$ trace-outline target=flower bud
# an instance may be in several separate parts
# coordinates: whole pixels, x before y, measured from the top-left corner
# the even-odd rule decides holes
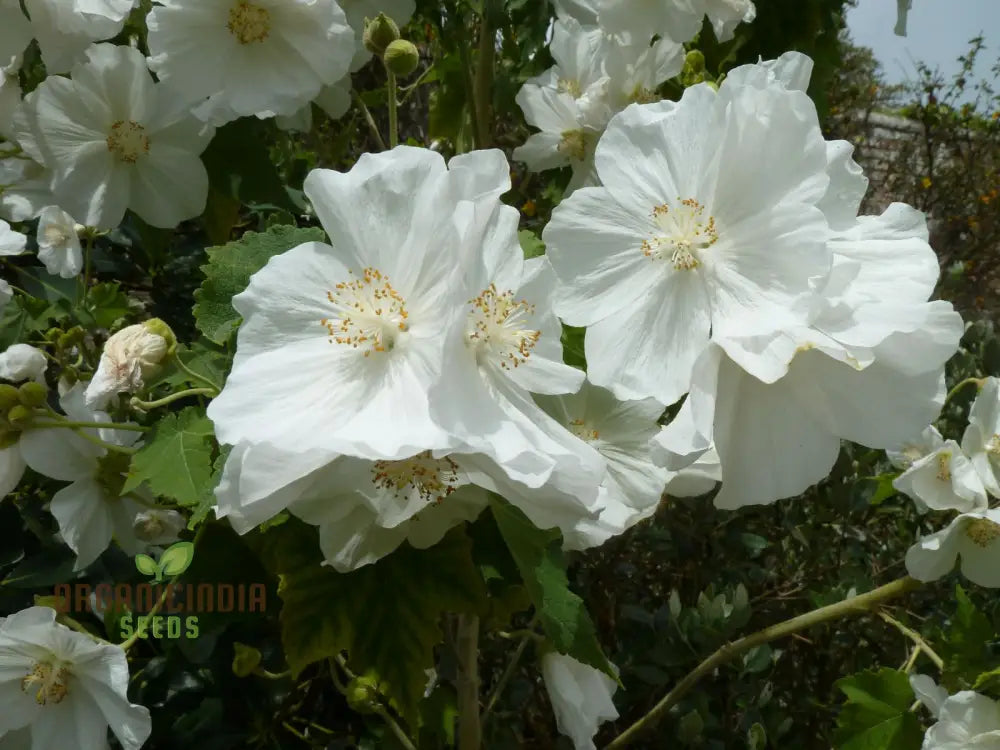
[[[374,712],[377,706],[377,695],[376,682],[372,677],[364,676],[359,676],[350,681],[345,692],[345,697],[350,708],[359,714],[369,714]]]
[[[34,416],[33,410],[20,404],[12,407],[7,413],[7,421],[17,430],[24,430],[30,426]]]
[[[21,403],[20,397],[20,393],[17,387],[9,384],[0,384],[0,413],[5,413],[12,407]]]
[[[262,658],[261,652],[257,649],[238,642],[234,642],[234,657],[232,665],[232,671],[238,677],[246,677],[253,673],[259,666]]]
[[[684,64],[686,68],[695,73],[701,72],[705,70],[705,58],[703,53],[699,50],[692,50],[687,53]]]
[[[413,73],[419,63],[419,52],[414,44],[406,40],[399,39],[393,42],[386,48],[383,58],[386,68],[398,77],[405,77]]]
[[[35,382],[26,382],[19,387],[18,394],[21,404],[30,408],[36,408],[45,404],[47,399],[48,389],[42,384]]]
[[[102,409],[113,396],[119,393],[134,393],[143,389],[147,380],[158,372],[162,364],[176,347],[176,338],[167,325],[157,318],[145,323],[129,326],[111,336],[106,343],[97,370],[87,388],[85,397],[88,407]]]
[[[400,38],[400,34],[398,26],[394,21],[382,12],[374,19],[365,19],[363,35],[363,43],[366,49],[376,55],[382,56],[390,44]]]

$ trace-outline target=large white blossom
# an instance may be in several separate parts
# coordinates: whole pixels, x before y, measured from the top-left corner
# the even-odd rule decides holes
[[[921,750],[997,750],[1000,746],[1000,704],[986,696],[972,691],[962,691],[943,700],[935,716],[939,720],[926,731]]]
[[[323,87],[335,83],[346,75],[357,44],[344,12],[335,0],[165,0],[148,15],[149,66],[176,97],[196,106],[194,114],[217,125],[245,116],[293,115],[318,95]]]
[[[585,342],[589,378],[624,399],[651,397],[670,405],[689,389],[692,365],[708,344],[709,335],[764,334],[804,323],[816,293],[809,281],[827,274],[833,258],[825,240],[829,229],[819,205],[828,188],[826,149],[812,102],[801,92],[772,87],[735,86],[718,93],[705,84],[688,88],[679,102],[633,105],[615,117],[598,145],[595,160],[602,187],[582,188],[557,206],[542,236],[561,284],[556,310],[570,325],[588,326]]]
[[[51,171],[50,185],[57,204],[88,227],[111,228],[119,224],[129,208],[152,226],[171,228],[183,220],[198,216],[205,207],[208,184],[207,172],[199,157],[214,132],[178,106],[172,96],[151,79],[141,52],[129,47],[100,44],[89,48],[86,62],[74,67],[72,78],[48,77],[25,100],[17,119],[18,141],[28,154]]]
[[[978,585],[989,588],[1000,588],[1000,509],[983,509],[958,515],[946,528],[923,537],[908,550],[905,560],[908,573],[915,579],[927,582],[936,580],[948,574],[954,569],[957,559],[961,559],[960,570],[967,579]]]
[[[619,714],[612,699],[617,687],[615,681],[602,672],[567,655],[550,651],[541,658],[541,668],[544,684],[554,711],[557,727],[561,733],[571,739],[575,750],[597,750],[593,738],[602,722],[618,719]]]
[[[77,556],[75,570],[81,570],[91,564],[109,545],[113,537],[126,552],[133,555],[145,550],[146,544],[137,538],[133,527],[137,515],[144,507],[129,496],[121,497],[120,493],[128,467],[128,455],[113,453],[69,429],[57,428],[34,428],[23,433],[20,442],[20,450],[26,465],[44,476],[70,483],[52,496],[50,510],[57,522],[61,536]],[[111,422],[107,413],[95,411],[85,404],[83,383],[78,383],[60,398],[60,405],[69,420],[91,423]],[[99,428],[85,428],[84,432],[93,438],[124,447],[132,446],[140,436],[140,432]]]
[[[78,232],[80,227],[70,215],[57,206],[47,206],[41,211],[37,231],[38,257],[49,273],[64,278],[72,278],[80,274],[83,269],[83,257],[82,248]]]
[[[1000,380],[994,377],[988,377],[983,384],[969,412],[968,423],[962,439],[962,450],[969,458],[985,488],[992,495],[1000,498]]]
[[[973,464],[954,440],[948,440],[929,454],[916,460],[898,477],[893,481],[893,487],[914,500],[919,510],[956,510],[964,512],[985,509],[988,503],[986,492],[982,481]]]
[[[81,750],[103,750],[108,748],[108,727],[125,750],[139,750],[149,737],[152,727],[148,709],[128,701],[129,672],[126,654],[119,646],[102,643],[55,621],[56,611],[47,607],[31,607],[0,620],[0,693],[3,697],[3,710],[0,714],[0,747],[20,741],[33,750],[58,750],[71,747]]]

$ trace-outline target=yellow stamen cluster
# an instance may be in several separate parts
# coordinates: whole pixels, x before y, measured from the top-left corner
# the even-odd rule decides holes
[[[710,215],[707,220],[702,219],[706,208],[692,198],[683,199],[678,197],[676,207],[665,203],[655,206],[652,211],[652,218],[661,233],[649,240],[643,241],[641,248],[644,254],[654,260],[669,258],[676,270],[693,270],[702,264],[696,253],[712,246],[718,241],[719,237],[714,217]]]
[[[568,79],[560,78],[557,83],[557,90],[562,93],[567,93],[575,98],[579,98],[582,93],[581,87],[579,81],[575,79]]]
[[[32,669],[21,681],[22,692],[27,693],[35,691],[35,700],[40,705],[57,704],[63,701],[68,693],[68,680],[71,674],[66,667],[53,665],[51,662],[34,662]]]
[[[364,356],[368,357],[373,352],[391,351],[395,344],[395,334],[408,330],[408,314],[403,298],[392,286],[388,278],[375,268],[364,268],[361,277],[336,284],[333,291],[327,292],[327,298],[339,315],[335,318],[324,318],[320,322],[328,331],[330,342],[364,349]]]
[[[143,126],[131,120],[119,120],[112,124],[111,130],[106,139],[106,144],[109,151],[117,157],[120,162],[134,164],[140,156],[148,154],[150,149],[150,141]]]
[[[1000,435],[994,434],[985,447],[986,452],[990,455],[991,458],[1000,459]]]
[[[534,347],[540,339],[541,332],[529,327],[529,318],[535,313],[535,306],[524,300],[515,300],[511,289],[499,294],[496,285],[492,284],[477,297],[468,302],[472,307],[468,337],[471,344],[490,348],[500,356],[500,366],[504,369],[515,368],[527,361]]]
[[[229,10],[229,20],[227,27],[242,45],[262,42],[269,37],[271,26],[271,19],[269,10],[246,0],[241,0]]]
[[[937,477],[940,481],[951,481],[950,461],[952,456],[950,452],[942,452],[937,459],[938,466]]]
[[[968,537],[973,543],[982,548],[986,548],[1000,538],[1000,524],[986,518],[979,518],[970,522],[965,528],[965,532]]]
[[[581,439],[588,442],[594,441],[599,438],[599,432],[591,428],[581,419],[574,419],[569,424],[569,428],[572,433]]]
[[[569,130],[562,133],[562,137],[557,147],[557,151],[565,156],[578,161],[582,161],[586,158],[589,142],[588,135],[582,130]]]
[[[373,483],[377,488],[394,491],[395,497],[400,497],[411,488],[417,492],[421,498],[427,502],[439,503],[455,491],[458,480],[458,465],[448,457],[434,460],[429,450],[409,458],[395,461],[376,461],[372,467]]]

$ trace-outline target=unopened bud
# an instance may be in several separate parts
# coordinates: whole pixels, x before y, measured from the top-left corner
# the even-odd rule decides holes
[[[7,420],[16,430],[24,430],[30,426],[34,416],[33,410],[20,404],[12,407],[7,413]]]
[[[27,407],[32,408],[39,407],[46,403],[48,393],[48,389],[42,384],[35,382],[26,382],[19,387],[18,394],[21,404]]]
[[[705,58],[703,53],[699,50],[692,50],[686,54],[684,66],[692,72],[701,72],[705,70]]]
[[[175,335],[169,325],[159,318],[153,318],[146,321],[142,324],[148,332],[159,336],[163,338],[167,345],[167,349],[166,356],[171,356],[175,353],[177,345],[177,340]]]
[[[18,388],[9,384],[0,384],[0,412],[5,413],[12,407],[21,403],[20,397],[20,393]]]
[[[86,391],[86,401],[89,408],[102,409],[113,396],[119,393],[135,393],[143,389],[147,380],[159,372],[161,366],[176,346],[176,338],[168,326],[157,318],[145,323],[129,326],[111,336],[106,343],[97,370]]]
[[[376,55],[382,56],[390,44],[401,38],[398,26],[394,21],[383,13],[379,13],[374,19],[366,19],[362,39],[366,49]]]
[[[414,44],[406,40],[399,39],[393,42],[386,48],[383,58],[386,68],[398,77],[405,77],[414,72],[419,64],[419,51]]]
[[[349,706],[356,712],[362,714],[374,713],[377,707],[377,683],[372,677],[360,676],[351,680],[345,691],[345,697]]]
[[[234,657],[232,665],[232,671],[238,677],[246,677],[253,673],[259,666],[262,658],[261,652],[257,649],[238,642],[234,642]]]

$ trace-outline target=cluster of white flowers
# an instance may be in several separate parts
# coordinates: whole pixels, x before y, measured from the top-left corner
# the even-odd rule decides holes
[[[936,721],[925,734],[921,750],[968,750],[972,748],[991,750],[1000,747],[1000,704],[984,695],[967,690],[951,695],[927,676],[916,674],[910,676],[910,683],[918,700],[928,711]]]
[[[557,65],[526,82],[516,98],[529,125],[540,129],[514,152],[514,157],[536,172],[571,165],[573,176],[567,191],[599,182],[593,165],[596,145],[612,117],[634,102],[654,102],[660,98],[655,92],[662,83],[682,72],[684,61],[684,44],[697,34],[707,14],[720,41],[731,39],[736,24],[755,18],[755,8],[751,0],[668,0],[656,4],[643,0],[555,0],[557,18],[552,27],[550,51]]]
[[[963,576],[983,587],[1000,588],[1000,508],[990,508],[989,497],[1000,498],[1000,380],[989,376],[984,381],[969,413],[968,424],[960,445],[953,440],[945,440],[933,425],[927,427],[917,438],[906,441],[889,452],[890,461],[903,472],[893,482],[894,488],[912,498],[920,511],[957,511],[958,515],[945,528],[921,538],[907,553],[906,566],[911,576],[922,581],[934,581],[950,573],[960,557]]]

